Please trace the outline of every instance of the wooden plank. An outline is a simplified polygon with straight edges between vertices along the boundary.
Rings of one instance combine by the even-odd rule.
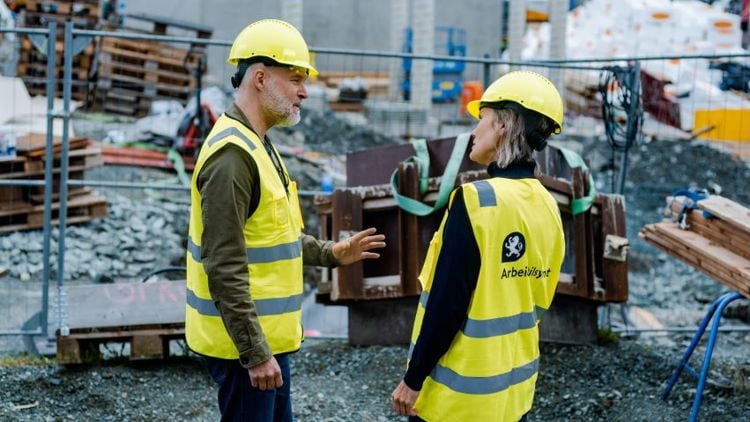
[[[140,334],[132,336],[131,343],[130,360],[160,359],[169,355],[168,346],[168,341],[157,335],[147,335]]]
[[[184,323],[186,289],[184,280],[177,281],[161,281],[154,283],[123,283],[71,286],[64,287],[69,302],[77,305],[69,308],[68,322],[70,329],[83,328],[95,328],[146,325],[147,324],[167,324]]]
[[[18,155],[30,157],[44,157],[46,148],[46,134],[40,133],[28,133],[18,137],[16,141],[16,147]],[[89,141],[87,138],[77,137],[71,137],[69,140],[69,150],[84,148],[88,145]],[[62,137],[55,136],[53,139],[53,151],[57,154],[61,153],[62,143]]]
[[[623,261],[610,259],[602,255],[602,269],[603,287],[605,291],[606,301],[621,302],[627,301],[628,297],[628,277],[627,260]],[[627,239],[626,231],[625,212],[625,198],[621,195],[607,195],[602,197],[602,231],[600,235],[602,241],[606,243],[606,237],[612,235]]]
[[[573,246],[575,262],[575,277],[571,287],[575,289],[576,296],[585,297],[591,297],[593,293],[593,280],[594,274],[593,267],[593,263],[590,258],[593,251],[593,246],[590,242],[590,210],[572,217],[573,223]],[[583,172],[578,167],[572,170],[571,178],[573,186],[573,199],[582,198],[585,194],[585,181]]]
[[[750,259],[750,234],[736,229],[731,223],[719,218],[705,218],[702,210],[695,210],[687,209],[685,216],[689,229],[699,234],[708,239],[721,244],[726,248],[737,254],[746,258]],[[670,196],[667,200],[673,214],[673,219],[678,217],[683,205],[679,200],[673,200]]]
[[[336,191],[332,196],[333,209],[332,216],[332,232],[334,241],[340,241],[352,236],[363,229],[362,222],[362,201],[360,197],[352,192],[342,191]],[[332,300],[361,298],[363,294],[363,265],[361,261],[351,265],[340,267],[334,270],[334,274],[331,295]]]
[[[750,297],[750,261],[693,232],[681,230],[676,224],[669,222],[646,225],[644,232],[646,240],[655,241],[655,238],[662,237],[668,242],[657,243],[669,253],[685,261],[692,266],[714,277],[720,282],[731,286],[745,295]]]
[[[419,217],[399,208],[398,214],[400,238],[401,239],[400,250],[401,286],[402,294],[407,296],[418,295],[421,291],[418,277],[422,262],[418,253],[421,249],[420,224]],[[400,163],[398,167],[399,181],[399,190],[402,195],[412,198],[419,199],[420,195],[419,188],[419,169],[417,165]]]
[[[703,200],[697,202],[698,207],[715,215],[745,233],[750,234],[750,209],[747,208],[731,200],[717,195],[713,195]]]

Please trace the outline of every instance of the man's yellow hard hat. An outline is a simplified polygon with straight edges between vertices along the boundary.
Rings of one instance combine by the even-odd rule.
[[[228,63],[232,65],[237,66],[241,60],[256,57],[267,57],[279,63],[306,69],[309,75],[313,76],[318,74],[317,70],[310,64],[310,55],[307,44],[297,29],[287,22],[276,19],[264,19],[253,23],[244,28],[235,39],[229,53]]]

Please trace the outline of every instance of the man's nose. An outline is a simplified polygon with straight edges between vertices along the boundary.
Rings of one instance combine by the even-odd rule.
[[[305,84],[302,84],[300,90],[298,91],[298,95],[300,99],[304,99],[308,98],[308,95],[307,90]]]

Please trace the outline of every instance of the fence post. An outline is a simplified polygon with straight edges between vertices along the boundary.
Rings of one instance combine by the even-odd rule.
[[[65,27],[64,42],[64,65],[63,88],[63,129],[60,165],[60,191],[59,195],[60,201],[58,221],[59,227],[57,266],[57,304],[58,326],[61,336],[67,336],[69,332],[66,319],[66,310],[67,305],[64,300],[62,289],[64,278],[65,246],[65,235],[67,219],[68,174],[69,146],[70,104],[72,90],[72,65],[74,52],[73,43],[73,34],[74,26],[73,22],[67,22]]]
[[[47,45],[47,81],[46,92],[47,96],[46,127],[45,173],[43,224],[43,264],[42,307],[40,316],[41,332],[43,338],[47,338],[48,334],[49,284],[51,261],[51,232],[53,184],[54,136],[53,131],[54,109],[54,100],[57,83],[56,78],[56,49],[57,23],[53,21],[48,24]]]
[[[491,70],[491,64],[490,62],[487,62],[483,63],[483,88],[485,89],[489,86],[492,81],[490,80]],[[489,59],[490,55],[485,53],[483,57],[487,59]]]

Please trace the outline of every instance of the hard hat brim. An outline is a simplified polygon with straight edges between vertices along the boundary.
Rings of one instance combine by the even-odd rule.
[[[480,118],[479,114],[480,110],[481,100],[474,100],[467,103],[466,108],[468,113],[475,118],[478,119]]]

